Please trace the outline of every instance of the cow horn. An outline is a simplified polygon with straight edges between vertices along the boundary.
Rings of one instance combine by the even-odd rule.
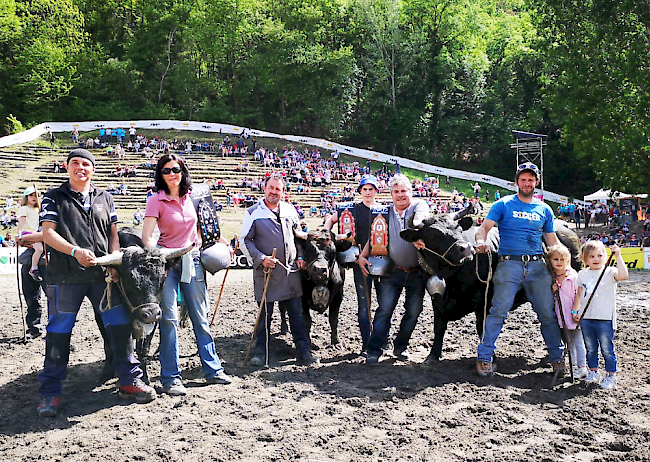
[[[413,229],[421,229],[423,226],[423,221],[422,219],[418,219],[416,223],[415,218],[415,214],[414,214],[408,219],[407,226],[408,228]]]
[[[458,212],[451,214],[451,219],[456,220],[456,221],[461,219],[467,215],[473,213],[474,213],[474,208],[472,204],[470,203],[466,208]]]
[[[108,266],[118,266],[122,263],[123,253],[122,251],[118,252],[112,253],[95,259],[95,265]]]
[[[308,234],[307,232],[299,231],[297,227],[297,226],[293,228],[293,230],[294,236],[300,239],[305,240],[308,238]]]
[[[336,234],[335,236],[335,240],[337,241],[344,240],[348,239],[351,235],[351,231],[349,231],[345,233]]]
[[[164,258],[167,260],[179,257],[187,253],[193,248],[195,244],[194,243],[182,248],[161,248],[160,251]]]

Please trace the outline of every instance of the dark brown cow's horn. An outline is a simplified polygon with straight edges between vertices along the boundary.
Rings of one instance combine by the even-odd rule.
[[[95,259],[95,265],[108,266],[118,266],[122,263],[123,253],[121,250],[120,252],[112,253]]]
[[[305,240],[308,238],[308,234],[307,232],[299,231],[297,227],[297,226],[293,228],[293,230],[294,236],[300,239]]]
[[[164,258],[167,260],[179,257],[187,253],[194,247],[194,242],[190,245],[182,248],[161,248],[160,251]]]
[[[416,224],[415,219],[415,214],[412,214],[407,223],[407,227],[411,229],[421,229],[423,226],[423,220],[420,219]]]
[[[337,241],[344,240],[348,239],[351,235],[351,231],[346,232],[348,233],[344,233],[336,234],[335,236],[335,240]]]
[[[466,208],[458,212],[454,213],[450,215],[451,219],[456,220],[456,221],[461,219],[467,215],[472,213],[474,212],[474,208],[472,204],[469,204]]]

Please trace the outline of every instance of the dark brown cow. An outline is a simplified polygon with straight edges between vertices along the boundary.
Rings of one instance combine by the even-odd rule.
[[[440,360],[444,336],[449,322],[459,320],[473,311],[476,316],[476,327],[479,338],[482,334],[485,299],[485,285],[481,280],[485,281],[488,277],[489,261],[487,254],[474,254],[475,236],[478,227],[474,226],[472,218],[465,215],[472,212],[471,206],[460,214],[448,215],[438,215],[427,218],[419,226],[401,231],[401,236],[408,241],[424,240],[427,249],[421,251],[421,265],[431,276],[427,288],[431,294],[434,313],[434,340],[427,362],[434,362]],[[580,244],[578,236],[558,219],[555,223],[558,238],[571,252],[573,268],[580,270],[579,254]],[[492,255],[492,269],[496,271],[499,242],[498,228],[494,227],[489,233],[486,240]],[[513,309],[526,302],[525,292],[521,290],[515,298]],[[491,284],[487,296],[487,310],[490,310],[493,288]]]

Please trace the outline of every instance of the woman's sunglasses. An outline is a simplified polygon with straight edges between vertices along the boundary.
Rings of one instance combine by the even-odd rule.
[[[161,173],[164,175],[168,175],[173,172],[173,173],[177,174],[181,172],[181,168],[178,166],[174,166],[176,167],[168,168],[163,168],[161,169]]]

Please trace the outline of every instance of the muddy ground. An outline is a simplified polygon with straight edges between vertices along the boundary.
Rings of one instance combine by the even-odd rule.
[[[258,370],[242,365],[257,309],[253,301],[250,271],[231,271],[213,332],[219,353],[235,382],[228,386],[204,386],[191,328],[182,331],[182,367],[189,394],[184,397],[163,396],[143,406],[118,399],[115,380],[99,386],[96,382],[102,360],[99,334],[88,305],[83,308],[73,334],[71,360],[60,413],[55,419],[37,417],[37,374],[43,364],[44,338],[19,343],[22,332],[14,278],[0,279],[0,461],[117,461],[298,460],[302,461],[483,460],[650,460],[650,300],[650,273],[632,272],[629,280],[618,286],[619,326],[616,342],[620,365],[619,387],[611,393],[583,383],[564,383],[548,391],[551,378],[538,325],[529,305],[511,314],[498,344],[501,357],[500,372],[491,379],[479,379],[474,371],[476,339],[473,315],[451,325],[440,364],[432,368],[420,366],[429,351],[433,324],[430,299],[426,304],[411,342],[411,362],[388,359],[374,367],[365,366],[359,356],[360,338],[355,319],[356,302],[349,272],[341,318],[341,350],[328,347],[329,331],[325,316],[316,316],[313,338],[321,364],[312,368],[295,365],[290,335],[279,335],[279,321],[273,324],[271,368]],[[213,302],[218,294],[223,272],[209,279]],[[150,367],[153,383],[159,388],[157,363]]]

